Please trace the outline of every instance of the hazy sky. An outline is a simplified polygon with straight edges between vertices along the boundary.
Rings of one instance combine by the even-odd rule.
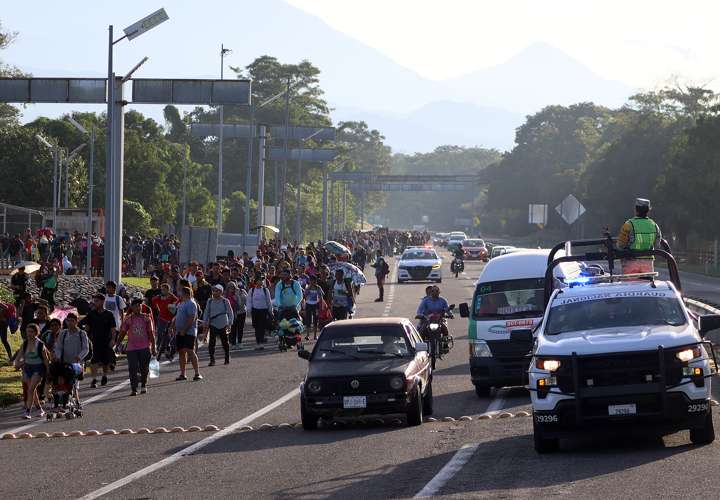
[[[334,29],[378,50],[403,66],[433,80],[446,79],[502,63],[531,44],[542,41],[559,48],[605,78],[619,81],[630,87],[649,89],[660,85],[673,75],[720,90],[720,69],[716,54],[720,48],[720,30],[715,26],[720,16],[720,3],[716,0],[623,0],[347,0],[285,0],[288,4],[322,20]],[[106,74],[106,31],[108,23],[115,23],[117,31],[161,6],[166,7],[171,20],[133,42],[122,41],[115,50],[117,72],[125,71],[147,54],[151,60],[135,75],[139,77],[217,78],[219,45],[222,41],[234,49],[226,64],[244,66],[262,53],[277,55],[285,62],[294,62],[305,56],[315,61],[319,48],[306,39],[292,40],[297,23],[304,23],[307,29],[323,31],[313,19],[300,14],[275,0],[125,0],[119,3],[102,0],[33,0],[0,0],[0,20],[7,29],[20,31],[16,43],[0,54],[4,61],[39,76],[79,76],[102,77]],[[34,105],[25,109],[25,121],[41,114],[55,116],[71,108],[58,105]],[[323,46],[322,53],[343,66],[343,53],[332,54],[333,47]],[[161,106],[144,106],[143,111],[161,121]],[[102,110],[102,106],[74,106],[74,110]],[[338,90],[329,84],[326,89],[330,100]]]
[[[720,14],[720,2],[713,0],[520,0],[286,0],[291,4],[319,17],[335,28],[383,52],[398,62],[426,77],[439,80],[461,75],[500,63],[533,42],[547,42],[570,54],[604,77],[621,81],[634,87],[655,87],[673,74],[683,75],[704,83],[720,76],[717,54],[720,47],[720,30],[717,25]],[[720,88],[720,82],[714,81],[714,88]]]

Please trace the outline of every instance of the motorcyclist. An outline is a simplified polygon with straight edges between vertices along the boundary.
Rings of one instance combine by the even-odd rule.
[[[635,203],[635,217],[627,220],[621,228],[617,241],[617,245],[619,249],[638,251],[646,251],[659,247],[662,239],[662,234],[658,225],[648,216],[652,206],[648,199],[636,198]],[[622,266],[623,274],[645,273],[654,271],[653,257],[640,257],[633,259],[622,259]]]
[[[427,321],[431,316],[451,314],[448,303],[444,298],[440,296],[440,290],[438,286],[432,286],[425,297],[421,300],[416,313],[418,317],[422,318],[421,321],[420,329],[424,328]],[[444,327],[443,335],[447,335],[447,328]]]
[[[459,270],[461,273],[464,269],[464,259],[463,261],[465,255],[462,243],[459,243],[455,250],[453,252],[454,260],[451,266],[452,271],[455,272],[454,266],[459,266]]]

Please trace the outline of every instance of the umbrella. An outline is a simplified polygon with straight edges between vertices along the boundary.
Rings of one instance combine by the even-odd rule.
[[[41,268],[40,264],[30,261],[26,261],[18,264],[14,267],[10,274],[11,275],[16,274],[21,267],[24,267],[26,274],[32,274],[36,272]]]
[[[259,225],[261,226],[257,226],[251,229],[251,231],[254,231],[260,228],[267,229],[271,231],[276,234],[280,232],[279,228],[276,227],[271,225]]]
[[[336,255],[344,255],[351,256],[351,251],[345,246],[337,242],[333,241],[329,241],[325,243],[324,248],[329,252]]]
[[[346,262],[337,261],[339,262],[332,263],[328,265],[329,269],[333,273],[338,269],[342,269],[346,278],[351,278],[352,282],[356,285],[362,286],[367,283],[367,279],[361,269],[354,265]]]

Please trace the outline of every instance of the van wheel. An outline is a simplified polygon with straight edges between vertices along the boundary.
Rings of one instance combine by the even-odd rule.
[[[535,421],[535,415],[533,414],[534,447],[538,454],[544,454],[551,453],[555,452],[559,450],[559,438],[545,438],[541,430],[537,425]]]
[[[433,401],[432,382],[430,382],[428,386],[425,394],[423,397],[423,413],[426,415],[433,415]]]
[[[475,385],[475,391],[477,396],[482,398],[486,398],[490,396],[491,391],[491,387],[489,386],[479,385]]]
[[[423,421],[423,404],[421,391],[419,385],[415,391],[415,395],[413,399],[407,412],[407,422],[408,426],[412,427],[421,425]]]
[[[690,439],[693,444],[698,445],[703,445],[712,443],[715,438],[714,426],[712,418],[712,413],[708,411],[703,428],[690,429]]]

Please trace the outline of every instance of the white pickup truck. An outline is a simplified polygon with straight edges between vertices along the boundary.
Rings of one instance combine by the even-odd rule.
[[[534,332],[535,340],[528,372],[533,412],[534,444],[540,454],[558,449],[559,439],[582,429],[596,431],[602,428],[618,430],[634,429],[653,430],[662,435],[689,428],[693,444],[708,444],[715,438],[711,409],[711,377],[716,373],[713,346],[703,339],[707,332],[720,328],[720,315],[695,316],[689,312],[682,298],[675,266],[672,281],[657,280],[655,276],[581,278],[580,283],[550,292],[543,319]],[[516,336],[533,335],[533,332],[514,332]]]

